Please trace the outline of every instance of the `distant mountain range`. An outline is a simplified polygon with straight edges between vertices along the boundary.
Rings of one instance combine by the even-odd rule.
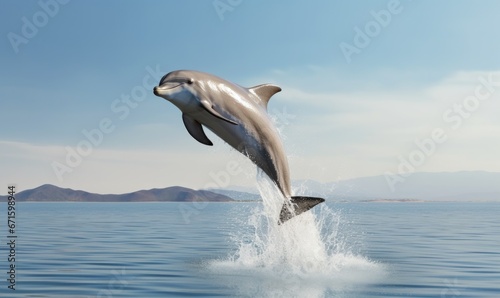
[[[470,171],[462,172],[420,173],[414,173],[405,178],[400,176],[376,176],[351,179],[330,183],[321,183],[309,180],[295,181],[294,185],[301,190],[299,194],[306,195],[306,194],[319,196],[328,198],[343,199],[347,200],[358,199],[364,200],[369,199],[408,199],[440,201],[500,201],[500,173],[496,172]]]
[[[312,180],[297,180],[292,183],[295,195],[315,196],[337,201],[394,200],[404,201],[409,200],[442,201],[500,201],[500,173],[496,172],[472,171],[458,172],[422,173],[414,173],[406,177],[396,176],[384,176],[384,175],[342,180],[336,182],[322,183]],[[243,190],[239,186],[238,191],[213,189],[211,191],[225,194],[234,198],[247,198],[252,199],[258,197],[256,189]],[[394,187],[391,189],[391,182]]]
[[[205,190],[195,190],[177,186],[160,189],[142,190],[130,193],[122,194],[101,194],[91,193],[79,190],[65,189],[52,185],[47,184],[33,189],[21,191],[15,194],[16,201],[33,201],[48,202],[61,201],[84,202],[176,202],[198,202],[202,201],[217,202],[230,202],[234,200],[225,195]],[[7,196],[0,196],[0,201],[4,202],[7,200]]]
[[[295,195],[301,195],[322,197],[334,201],[396,200],[403,201],[414,200],[437,201],[500,201],[500,172],[469,171],[467,172],[414,173],[404,178],[400,177],[373,176],[344,180],[328,183],[322,183],[312,180],[303,180],[293,181]],[[244,201],[259,201],[260,197],[256,188],[241,189],[235,190],[225,189],[195,190],[178,186],[169,187],[161,189],[142,190],[124,194],[96,194],[79,190],[65,189],[52,185],[43,185],[34,189],[22,191],[16,194],[16,200],[21,201],[47,201],[116,202],[147,202],[151,201],[172,202],[187,202],[198,201],[221,202]],[[7,196],[0,196],[0,201],[6,202]],[[391,188],[388,181],[392,181],[393,188]]]

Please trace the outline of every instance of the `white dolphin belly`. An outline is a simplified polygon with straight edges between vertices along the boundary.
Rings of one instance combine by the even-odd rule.
[[[197,115],[196,120],[205,126],[236,150],[248,157],[276,183],[278,187],[285,197],[289,198],[291,195],[289,172],[287,158],[282,146],[266,146],[266,144],[272,144],[271,139],[278,137],[278,132],[272,127],[258,127],[243,123],[238,123],[241,125],[233,125],[229,123],[221,121],[214,121],[214,117],[210,114],[206,112]],[[264,120],[270,121],[269,118]]]

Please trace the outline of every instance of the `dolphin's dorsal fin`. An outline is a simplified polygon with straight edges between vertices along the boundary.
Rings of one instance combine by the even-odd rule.
[[[201,124],[197,121],[189,116],[185,114],[182,114],[182,118],[186,128],[191,136],[198,141],[203,144],[207,145],[212,146],[213,144],[208,138],[204,132]]]
[[[271,97],[282,90],[281,88],[275,85],[269,84],[264,84],[256,86],[249,88],[248,89],[248,90],[258,96],[261,101],[261,103],[266,110],[267,110],[267,105]]]

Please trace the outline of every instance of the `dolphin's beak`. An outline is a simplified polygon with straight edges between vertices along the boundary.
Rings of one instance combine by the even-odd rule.
[[[169,90],[174,89],[174,88],[179,86],[183,84],[182,83],[176,82],[168,82],[164,83],[159,86],[154,87],[153,91],[156,96],[160,96],[165,95],[167,94]]]

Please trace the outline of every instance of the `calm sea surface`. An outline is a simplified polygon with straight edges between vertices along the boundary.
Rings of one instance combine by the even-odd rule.
[[[2,222],[0,253],[0,297],[320,297],[500,297],[500,203],[330,203],[286,226],[277,226],[266,218],[261,203],[215,203],[205,204],[179,203],[17,203],[16,291],[7,289],[8,255],[6,217],[6,203],[1,203],[0,218]]]

